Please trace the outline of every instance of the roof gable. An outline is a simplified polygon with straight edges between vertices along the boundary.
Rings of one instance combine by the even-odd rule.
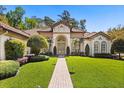
[[[103,32],[99,32],[95,34],[90,38],[98,37],[97,36],[101,35],[107,38],[107,39],[111,39],[109,35],[108,35]]]
[[[58,21],[60,22],[56,22],[55,25],[54,23],[52,27],[54,28],[55,27],[61,24],[62,24],[69,27],[70,29],[70,26],[66,23],[68,22],[62,21]]]
[[[53,32],[70,32],[70,28],[64,24],[61,23],[57,25],[53,28]]]

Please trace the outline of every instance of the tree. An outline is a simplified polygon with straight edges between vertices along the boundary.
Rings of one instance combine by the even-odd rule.
[[[36,21],[36,28],[40,28],[44,26],[42,25],[44,21],[44,20],[40,18],[35,17],[37,16],[32,16],[31,20],[32,19]]]
[[[5,9],[6,11],[6,7],[2,5],[0,5],[0,22],[2,22],[6,24],[8,24],[8,19],[7,19],[5,14],[4,13]]]
[[[18,26],[22,21],[23,15],[25,14],[25,10],[21,7],[16,7],[16,9],[14,11],[10,10],[11,11],[7,12],[6,16],[8,19],[9,24],[14,27],[17,28],[18,28]]]
[[[25,17],[25,24],[27,29],[31,29],[36,28],[37,22],[34,18]]]
[[[119,38],[115,40],[114,39],[112,46],[112,47],[114,51],[115,52],[119,53],[119,59],[121,59],[121,58],[120,54],[123,53],[124,53],[124,39],[120,38]]]
[[[80,28],[85,31],[86,31],[86,24],[85,26],[86,21],[85,18],[84,20],[80,20]]]
[[[33,54],[38,55],[39,54],[41,49],[44,48],[48,48],[48,44],[45,38],[39,35],[34,35],[32,36],[28,39],[27,46],[31,48],[31,53],[35,53]]]
[[[85,55],[88,56],[89,56],[90,49],[88,43],[85,48]]]
[[[47,16],[45,16],[44,19],[45,24],[50,27],[52,28],[52,25],[56,22],[54,20]]]
[[[0,15],[0,22],[2,22],[6,24],[8,24],[8,20],[5,15]]]
[[[5,6],[1,5],[0,6],[0,15],[3,15],[5,13],[3,12],[7,10]]]
[[[69,24],[69,25],[71,28],[71,29],[75,27],[78,27],[79,23],[78,21],[73,18],[71,18]]]
[[[58,15],[60,18],[60,19],[58,20],[63,21],[68,25],[72,28],[71,29],[75,27],[79,27],[79,23],[76,19],[71,17],[70,13],[66,10],[64,10],[62,14]]]
[[[60,20],[65,20],[69,23],[71,18],[70,15],[70,13],[66,10],[65,9],[61,15],[57,15],[60,17]]]
[[[26,30],[27,28],[24,22],[22,22],[18,24],[18,29],[22,30]]]
[[[107,33],[111,38],[113,40],[120,38],[124,38],[124,26],[118,25],[117,27],[111,28],[108,29]]]
[[[25,17],[25,23],[26,29],[40,28],[44,26],[43,25],[44,20],[40,18],[35,17],[37,16],[32,16],[31,18],[27,17]]]

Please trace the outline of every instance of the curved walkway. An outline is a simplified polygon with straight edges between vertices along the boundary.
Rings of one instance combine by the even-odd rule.
[[[57,63],[54,70],[51,80],[49,84],[48,88],[73,88],[73,86],[70,76],[69,72],[67,67],[65,58],[58,58]]]

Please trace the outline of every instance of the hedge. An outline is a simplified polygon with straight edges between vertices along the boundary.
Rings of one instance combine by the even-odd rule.
[[[18,62],[10,60],[6,61],[0,61],[0,79],[2,79],[10,77],[16,75],[17,72],[20,66]]]
[[[29,58],[29,62],[35,62],[42,61],[49,60],[49,56],[43,55],[39,55],[37,56],[33,56]]]
[[[23,57],[25,48],[25,46],[24,42],[23,42],[19,40],[14,39],[12,40],[7,40],[5,43],[5,47],[6,59],[9,60],[17,60],[17,58],[19,58]]]
[[[94,57],[101,58],[112,58],[112,55],[109,53],[96,53],[95,52]]]

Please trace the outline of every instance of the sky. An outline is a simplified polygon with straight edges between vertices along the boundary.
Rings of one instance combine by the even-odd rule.
[[[20,6],[24,8],[25,12],[26,12],[24,16],[32,17],[33,16],[37,16],[39,18],[43,18],[44,16],[48,16],[55,20],[57,20],[60,18],[57,15],[61,14],[64,10],[68,10],[70,12],[71,16],[72,17],[79,21],[81,19],[86,19],[87,23],[86,21],[86,28],[88,32],[94,32],[103,31],[107,31],[108,28],[113,27],[117,27],[118,25],[122,25],[123,27],[124,23],[124,6],[117,5],[115,6],[111,6],[103,5],[105,6],[95,5],[70,5],[72,6],[68,5],[38,5],[40,6],[36,5],[24,5],[26,6],[22,5],[24,6]],[[6,6],[7,10],[6,12],[10,10],[14,10],[17,6],[15,5],[16,6],[12,5],[8,5],[10,6]]]

